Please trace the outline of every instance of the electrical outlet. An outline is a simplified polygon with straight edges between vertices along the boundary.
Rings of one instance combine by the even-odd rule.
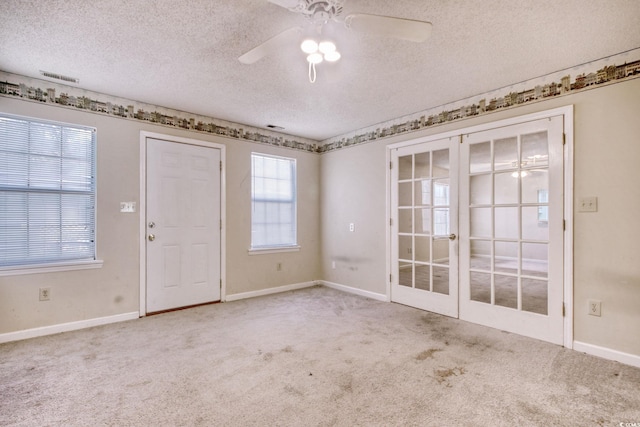
[[[42,301],[49,301],[50,299],[51,293],[51,289],[49,288],[40,288],[39,291],[39,300]]]
[[[588,300],[588,314],[591,315],[600,317],[601,315],[601,301],[595,300]]]

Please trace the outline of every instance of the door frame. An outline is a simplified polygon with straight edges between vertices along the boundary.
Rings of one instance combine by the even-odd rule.
[[[404,139],[386,146],[386,177],[387,195],[386,222],[387,226],[386,239],[387,274],[386,287],[386,300],[391,302],[391,277],[393,270],[393,261],[391,257],[392,228],[391,223],[392,212],[391,193],[392,185],[391,178],[392,150],[403,147],[453,137],[462,137],[463,135],[557,116],[563,116],[564,135],[563,158],[564,202],[563,213],[565,223],[563,249],[564,260],[563,267],[563,297],[564,303],[563,332],[563,346],[572,350],[573,346],[573,245],[573,194],[574,132],[574,105],[566,106],[552,109],[461,128],[454,130],[411,139]]]
[[[139,220],[139,316],[143,317],[147,315],[146,306],[146,237],[147,233],[146,220],[146,206],[147,170],[146,163],[148,139],[157,139],[169,142],[192,145],[220,150],[221,169],[220,174],[220,218],[221,222],[220,237],[220,273],[221,287],[220,302],[226,301],[226,148],[224,144],[151,132],[145,131],[140,131],[140,193],[138,214]]]

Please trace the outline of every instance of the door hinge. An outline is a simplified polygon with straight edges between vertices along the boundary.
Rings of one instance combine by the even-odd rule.
[[[389,223],[390,226],[393,226],[393,220],[394,219],[390,218]]]
[[[392,283],[392,276],[390,273],[389,278],[389,282]]]
[[[566,231],[566,220],[563,220],[563,231]]]
[[[223,164],[221,160],[220,162],[220,171],[224,170],[223,169]]]
[[[563,143],[563,145],[566,145],[566,135],[564,132],[562,135]]]
[[[221,218],[219,222],[220,226],[220,230],[222,230],[222,220]]]
[[[566,313],[565,306],[564,302],[562,305],[562,316],[565,317]]]
[[[389,168],[391,171],[393,163],[394,162],[390,162],[389,164]]]

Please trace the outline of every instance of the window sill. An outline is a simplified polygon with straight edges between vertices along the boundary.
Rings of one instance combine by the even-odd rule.
[[[78,270],[95,269],[102,268],[103,262],[102,260],[92,260],[88,261],[80,261],[60,263],[15,266],[11,267],[0,267],[0,276],[7,276],[57,272]]]
[[[248,251],[249,255],[253,255],[270,254],[275,253],[294,252],[298,252],[302,248],[298,245],[293,246],[279,247],[257,248],[250,248]]]

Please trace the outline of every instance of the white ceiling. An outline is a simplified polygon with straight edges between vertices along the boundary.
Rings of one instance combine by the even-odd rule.
[[[303,17],[263,0],[156,0],[149,2],[126,0],[1,0],[0,5],[0,70],[38,78],[40,70],[80,78],[80,88],[261,128],[269,124],[285,127],[284,133],[321,141],[341,134],[608,56],[640,46],[640,1],[636,0],[403,0],[344,0],[344,15],[357,12],[429,21],[433,23],[432,38],[421,44],[354,33],[331,21],[326,31],[332,31],[343,58],[336,64],[319,64],[316,84],[309,83],[307,63],[295,39],[281,52],[247,66],[236,59],[260,43],[290,27],[307,24]]]

